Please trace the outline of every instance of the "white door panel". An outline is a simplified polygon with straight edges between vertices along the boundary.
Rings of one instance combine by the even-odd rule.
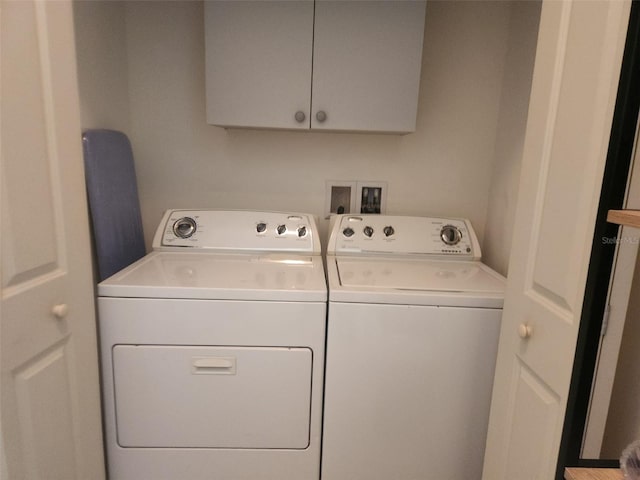
[[[74,447],[73,412],[71,407],[70,382],[70,375],[67,355],[66,342],[53,347],[51,351],[20,368],[15,370],[13,376],[15,383],[17,406],[17,416],[20,424],[24,447],[23,451],[27,474],[27,478],[42,478],[44,473],[47,478],[76,478],[74,463],[66,463],[75,457]],[[57,444],[56,448],[50,447]]]
[[[1,359],[2,441],[8,478],[99,479],[104,477],[101,431],[93,293],[81,146],[71,2],[12,2],[0,5],[1,81],[1,250],[2,254]]]
[[[524,150],[519,196],[504,310],[483,476],[484,480],[531,479],[547,480],[554,477],[571,375],[601,183],[605,162],[630,6],[629,2],[544,1],[542,10]]]
[[[522,363],[516,359],[514,366],[512,383],[514,388],[510,396],[509,411],[513,419],[509,436],[507,456],[506,478],[513,479],[523,478],[522,473],[539,470],[552,472],[555,467],[551,450],[560,410],[559,397]],[[532,425],[530,421],[531,417],[542,420]]]

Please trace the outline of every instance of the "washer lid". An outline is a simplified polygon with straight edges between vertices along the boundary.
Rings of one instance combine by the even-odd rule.
[[[503,277],[480,262],[472,261],[418,260],[404,258],[392,259],[388,258],[328,257],[330,293],[331,300],[359,302],[366,301],[373,303],[399,303],[460,306],[501,307],[503,302],[505,281]]]
[[[262,255],[159,252],[153,252],[98,285],[98,295],[104,297],[245,300],[280,301],[327,301],[327,292],[324,271],[321,257],[289,254],[268,254]]]

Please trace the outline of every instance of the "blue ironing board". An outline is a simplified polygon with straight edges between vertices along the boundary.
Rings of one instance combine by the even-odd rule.
[[[136,178],[131,145],[126,135],[117,131],[102,129],[84,131],[82,137],[89,208],[93,229],[94,241],[97,259],[99,281],[102,281],[145,255],[145,249]]]

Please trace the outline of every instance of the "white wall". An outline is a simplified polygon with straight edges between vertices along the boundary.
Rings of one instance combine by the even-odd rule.
[[[205,120],[203,4],[191,2],[137,2],[126,4],[126,17],[132,128],[130,132],[135,151],[144,223],[149,240],[164,209],[174,207],[209,207],[296,210],[322,215],[325,202],[325,180],[386,180],[389,184],[387,207],[388,213],[409,214],[439,214],[469,217],[483,237],[505,56],[507,47],[510,4],[502,2],[429,2],[427,8],[424,56],[417,133],[400,136],[229,130],[207,125]]]
[[[417,131],[405,136],[244,130],[226,130],[205,124],[205,99],[203,6],[201,2],[141,2],[116,2],[96,8],[94,2],[83,2],[75,19],[88,25],[77,25],[78,43],[86,53],[79,58],[83,127],[113,126],[119,123],[131,139],[134,150],[144,226],[148,245],[164,209],[211,207],[307,211],[319,216],[324,231],[325,179],[388,181],[387,213],[399,214],[438,214],[471,218],[480,238],[493,243],[489,263],[499,267],[509,258],[508,244],[494,243],[508,227],[506,220],[486,222],[491,189],[493,203],[502,190],[514,191],[517,173],[491,180],[520,159],[506,154],[494,168],[498,130],[508,122],[506,105],[527,103],[528,95],[504,68],[527,70],[534,60],[527,48],[509,47],[520,32],[517,28],[536,28],[522,20],[516,29],[510,21],[513,9],[519,19],[526,7],[513,8],[522,2],[484,1],[480,2],[428,1]],[[114,115],[114,111],[130,113],[129,124]],[[126,73],[127,98],[122,96],[122,75]],[[509,131],[513,138],[520,133],[516,126]],[[510,212],[502,212],[497,218],[506,219]],[[95,12],[80,14],[81,10],[93,8]],[[109,50],[113,56],[99,60]],[[123,14],[123,25],[116,25]]]
[[[525,1],[513,3],[509,32],[508,49],[505,64],[496,141],[495,156],[493,164],[483,247],[483,260],[506,277],[508,269],[508,265],[518,192],[520,169],[528,109],[541,5],[541,1]]]
[[[125,14],[125,3],[106,0],[77,1],[73,4],[76,41],[76,50],[78,62],[78,79],[81,104],[81,124],[83,129],[92,128],[105,128],[126,131],[130,129],[128,72],[127,68],[126,45]]]

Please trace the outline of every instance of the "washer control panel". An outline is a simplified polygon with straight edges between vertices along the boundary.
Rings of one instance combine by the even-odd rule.
[[[167,210],[156,232],[153,243],[154,250],[164,250],[178,248],[227,251],[303,252],[313,254],[320,254],[320,247],[315,220],[312,215],[295,213],[224,210]]]
[[[337,215],[332,218],[327,254],[407,254],[443,256],[477,260],[481,258],[480,248],[474,231],[469,221],[465,219],[453,218],[380,215]]]

